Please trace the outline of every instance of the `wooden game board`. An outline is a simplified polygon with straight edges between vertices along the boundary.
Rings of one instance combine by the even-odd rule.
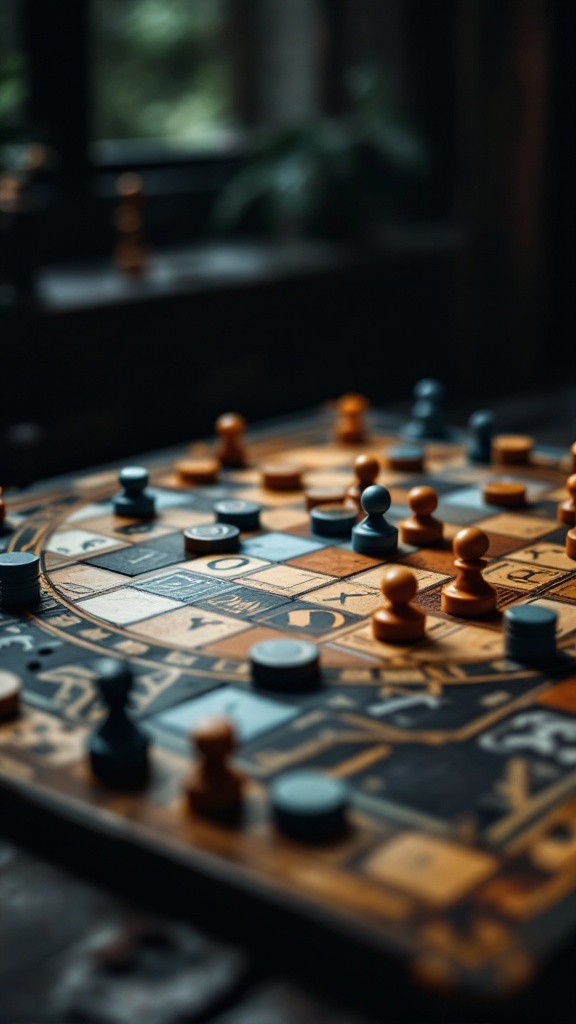
[[[381,601],[378,588],[383,562],[354,553],[350,545],[311,535],[301,492],[281,494],[260,489],[258,464],[280,454],[307,466],[306,485],[331,487],[350,484],[352,462],[360,450],[380,454],[392,438],[376,426],[367,445],[334,446],[325,414],[283,428],[265,429],[250,440],[250,468],[223,472],[219,484],[184,489],[166,458],[148,460],[159,513],[150,523],[115,518],[109,497],[117,491],[116,471],[77,477],[51,491],[38,491],[10,506],[14,531],[3,538],[5,548],[39,552],[43,568],[41,605],[25,614],[0,614],[0,664],[23,677],[25,705],[19,720],[0,725],[0,790],[7,796],[110,841],[152,851],[164,861],[263,903],[376,955],[401,962],[418,981],[462,992],[504,993],[524,984],[576,922],[576,563],[567,558],[556,509],[569,468],[559,452],[536,450],[531,465],[511,471],[528,485],[529,506],[521,510],[500,510],[483,504],[480,487],[495,469],[470,466],[459,443],[427,445],[427,469],[420,475],[383,471],[379,480],[392,490],[394,519],[405,517],[407,492],[415,483],[429,482],[441,495],[437,515],[446,523],[447,543],[421,551],[401,545],[395,560],[417,570],[420,602],[428,613],[426,640],[411,646],[381,644],[371,637],[369,613]],[[488,578],[498,589],[499,608],[538,599],[558,611],[561,656],[550,670],[539,671],[505,660],[500,612],[474,623],[451,618],[440,611],[440,588],[453,573],[450,539],[462,525],[480,524],[490,538]],[[94,688],[94,659],[103,654],[129,659],[136,675],[134,710],[154,738],[152,779],[146,791],[130,795],[108,789],[91,777],[85,756],[86,739],[102,712]],[[190,816],[181,794],[181,781],[189,765],[187,732],[193,720],[208,710],[230,714],[238,721],[242,740],[238,761],[250,779],[242,818],[233,825]],[[354,793],[349,832],[340,841],[324,845],[301,844],[276,832],[267,809],[267,783],[282,771],[306,765],[347,779]],[[321,646],[322,684],[317,690],[296,695],[256,691],[251,682],[247,653],[254,642],[274,637],[306,637]],[[182,529],[212,520],[213,501],[224,496],[247,498],[263,504],[262,531],[244,536],[240,554],[184,558]]]

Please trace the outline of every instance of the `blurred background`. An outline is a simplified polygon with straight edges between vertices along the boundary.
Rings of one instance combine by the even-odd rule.
[[[561,404],[575,415],[576,349],[574,329],[574,1],[566,0],[0,0],[0,350],[2,377],[0,476],[6,484],[81,467],[209,434],[216,415],[234,408],[253,421],[314,406],[349,390],[362,391],[380,407],[406,402],[418,377],[441,377],[456,413],[526,395],[553,418]]]

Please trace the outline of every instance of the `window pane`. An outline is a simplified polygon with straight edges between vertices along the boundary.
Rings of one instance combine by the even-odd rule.
[[[200,150],[226,148],[235,138],[235,127],[232,81],[233,69],[226,41],[226,3],[222,0],[93,0],[93,139],[98,142],[105,140],[156,139],[171,145]]]

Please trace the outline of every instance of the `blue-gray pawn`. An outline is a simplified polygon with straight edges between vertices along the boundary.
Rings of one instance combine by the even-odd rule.
[[[491,464],[491,447],[494,430],[495,418],[492,410],[478,410],[471,415],[468,421],[468,426],[470,433],[470,441],[467,453],[469,461],[478,464]]]
[[[418,382],[414,389],[414,403],[411,410],[411,420],[407,425],[404,432],[410,436],[425,439],[443,439],[446,435],[446,428],[444,410],[444,386],[440,381],[426,378]]]
[[[373,557],[387,556],[396,552],[398,544],[398,530],[384,518],[384,514],[389,510],[391,503],[391,494],[385,486],[373,485],[365,489],[360,499],[363,510],[366,514],[366,518],[352,528],[352,546],[354,551]]]
[[[113,497],[113,507],[116,515],[129,518],[152,518],[155,514],[155,497],[151,492],[146,490],[150,475],[145,467],[137,466],[127,466],[120,471],[118,478],[124,491]]]
[[[94,668],[97,674],[96,682],[108,714],[102,723],[96,728],[89,741],[89,756],[92,769],[95,775],[107,784],[124,789],[133,789],[142,785],[148,778],[148,737],[143,731],[128,715],[127,707],[133,682],[132,671],[128,663],[112,658],[102,658],[95,663]]]

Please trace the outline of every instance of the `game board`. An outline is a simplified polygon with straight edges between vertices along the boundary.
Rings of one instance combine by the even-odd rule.
[[[9,505],[13,532],[2,537],[4,548],[42,554],[42,600],[37,609],[0,615],[0,664],[23,678],[24,708],[19,719],[0,725],[0,792],[110,840],[117,838],[160,855],[168,873],[174,864],[296,917],[304,925],[313,920],[332,936],[403,964],[417,981],[463,992],[504,993],[523,985],[576,923],[576,563],[567,557],[556,511],[570,467],[562,452],[536,449],[530,466],[506,468],[528,484],[529,506],[508,511],[483,504],[480,487],[496,470],[467,463],[462,443],[427,443],[424,473],[381,472],[393,498],[392,519],[404,518],[409,487],[425,482],[437,489],[448,538],[440,547],[419,550],[402,545],[393,560],[415,568],[419,581],[418,603],[427,610],[427,638],[414,645],[385,645],[371,638],[370,613],[381,600],[378,589],[383,562],[353,552],[351,544],[311,535],[302,492],[280,493],[261,489],[258,465],[281,455],[306,465],[306,485],[339,486],[351,483],[353,458],[364,450],[380,455],[393,439],[385,418],[372,415],[370,441],[358,446],[332,443],[330,417],[323,411],[285,426],[272,425],[248,436],[249,467],[222,472],[218,484],[186,488],[179,482],[168,456],[147,459],[159,513],[150,523],[115,518],[109,498],[118,490],[116,470],[86,474],[31,493]],[[440,611],[440,588],[453,573],[450,539],[461,526],[479,524],[490,536],[488,579],[498,588],[499,607],[539,599],[558,611],[561,656],[551,669],[536,670],[505,660],[500,613],[474,622],[451,618]],[[92,778],[85,756],[86,739],[102,712],[93,684],[95,659],[103,654],[130,659],[136,676],[134,711],[154,738],[152,780],[143,792],[121,795]],[[242,816],[233,824],[192,816],[180,788],[190,762],[188,730],[208,710],[233,716],[242,739],[237,762],[250,778]],[[348,780],[354,793],[348,833],[340,841],[322,845],[301,843],[279,834],[270,820],[266,787],[278,772],[310,765]],[[323,670],[320,688],[299,694],[258,691],[251,682],[247,652],[257,640],[285,636],[309,638],[320,646]],[[260,533],[243,535],[241,553],[184,558],[182,529],[211,520],[214,501],[229,495],[255,500],[264,507]]]

